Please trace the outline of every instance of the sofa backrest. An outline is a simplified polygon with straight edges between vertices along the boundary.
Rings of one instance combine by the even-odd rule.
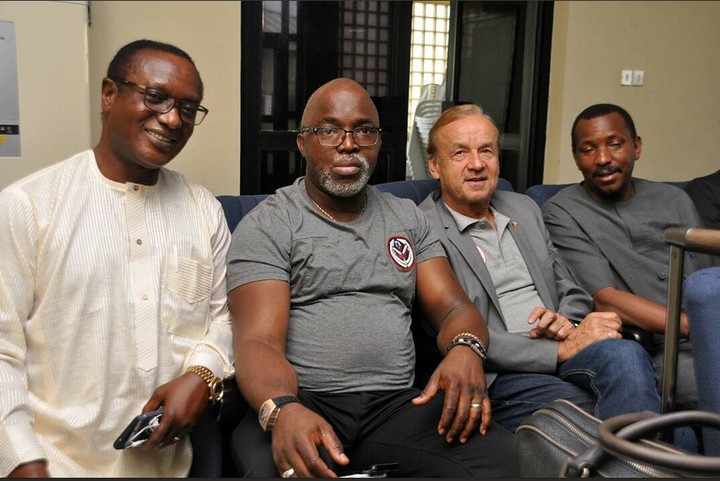
[[[526,189],[525,194],[532,198],[537,203],[539,207],[543,207],[544,203],[559,191],[564,188],[571,185],[576,185],[573,183],[567,183],[565,184],[540,184],[531,186]],[[689,181],[666,181],[665,183],[676,186],[684,190]]]
[[[554,195],[561,189],[574,184],[567,183],[569,184],[540,184],[528,187],[525,192],[525,194],[532,198],[537,203],[539,207],[542,207],[547,200]]]
[[[432,192],[439,188],[439,182],[433,179],[423,179],[421,180],[413,180],[399,181],[377,184],[375,185],[380,191],[392,193],[398,197],[411,199],[418,205]],[[221,195],[217,197],[223,208],[228,225],[231,231],[233,231],[242,218],[269,195]],[[499,190],[513,191],[513,187],[508,180],[500,177],[498,185]]]

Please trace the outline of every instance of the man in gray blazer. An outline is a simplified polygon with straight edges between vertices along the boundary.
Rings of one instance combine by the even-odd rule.
[[[638,342],[622,339],[620,318],[614,312],[592,312],[593,299],[576,284],[567,268],[557,255],[543,222],[541,212],[532,199],[522,194],[496,190],[499,176],[499,132],[491,118],[476,105],[461,105],[445,110],[431,131],[429,138],[429,170],[442,187],[420,205],[438,233],[457,277],[488,323],[490,335],[486,373],[494,419],[513,432],[523,419],[539,408],[558,398],[568,399],[601,419],[628,412],[647,410],[660,412],[660,400],[657,390],[657,378],[649,355]]]

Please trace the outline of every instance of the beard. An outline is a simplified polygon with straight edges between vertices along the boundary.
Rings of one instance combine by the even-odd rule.
[[[618,188],[610,190],[601,188],[593,185],[593,189],[598,196],[605,200],[610,201],[616,201],[620,199],[623,191],[622,186]]]
[[[333,157],[333,164],[342,163],[347,163],[350,159],[355,164],[359,164],[360,170],[360,177],[352,183],[339,183],[334,180],[332,172],[330,168],[319,171],[318,183],[325,191],[334,196],[343,198],[352,197],[360,193],[367,183],[372,173],[369,162],[366,157],[359,154],[340,154]]]
[[[618,187],[612,187],[608,185],[602,185],[594,182],[590,182],[590,185],[593,191],[600,197],[608,201],[616,201],[620,200],[630,184],[630,179],[623,181]],[[593,177],[599,177],[617,173],[621,173],[621,169],[614,167],[604,167],[595,169],[592,173]]]

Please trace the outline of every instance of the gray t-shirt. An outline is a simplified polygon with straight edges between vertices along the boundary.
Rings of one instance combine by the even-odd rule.
[[[664,241],[663,232],[670,227],[697,227],[703,225],[691,201],[685,192],[673,185],[633,178],[636,195],[628,201],[611,204],[601,204],[594,201],[580,184],[569,186],[556,194],[543,206],[543,217],[554,244],[574,274],[580,286],[592,294],[605,287],[610,287],[629,292],[662,305],[667,302],[669,247]],[[708,257],[688,252],[685,263],[685,275],[707,264]]]
[[[291,305],[286,354],[298,374],[300,387],[307,390],[333,393],[397,389],[410,386],[413,381],[415,354],[410,328],[412,303],[415,293],[417,263],[446,254],[423,214],[411,200],[398,198],[369,186],[367,190],[367,205],[363,214],[352,222],[340,223],[331,220],[313,208],[306,191],[303,177],[292,185],[280,189],[245,216],[234,231],[228,259],[228,290],[253,281],[273,279],[290,282]]]

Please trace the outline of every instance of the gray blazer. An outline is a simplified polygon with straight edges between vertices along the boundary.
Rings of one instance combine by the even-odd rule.
[[[459,231],[456,223],[441,198],[440,191],[436,191],[422,202],[420,206],[436,230],[457,278],[488,323],[490,342],[486,372],[487,384],[491,384],[499,372],[511,371],[545,373],[556,372],[558,343],[547,338],[533,339],[526,335],[508,332],[491,277],[470,235]],[[545,227],[540,210],[530,197],[515,192],[495,191],[491,200],[492,207],[512,220],[509,229],[526,263],[539,295],[545,306],[556,311],[573,321],[580,321],[592,310],[593,302],[591,296],[577,285],[565,263],[560,259]]]

